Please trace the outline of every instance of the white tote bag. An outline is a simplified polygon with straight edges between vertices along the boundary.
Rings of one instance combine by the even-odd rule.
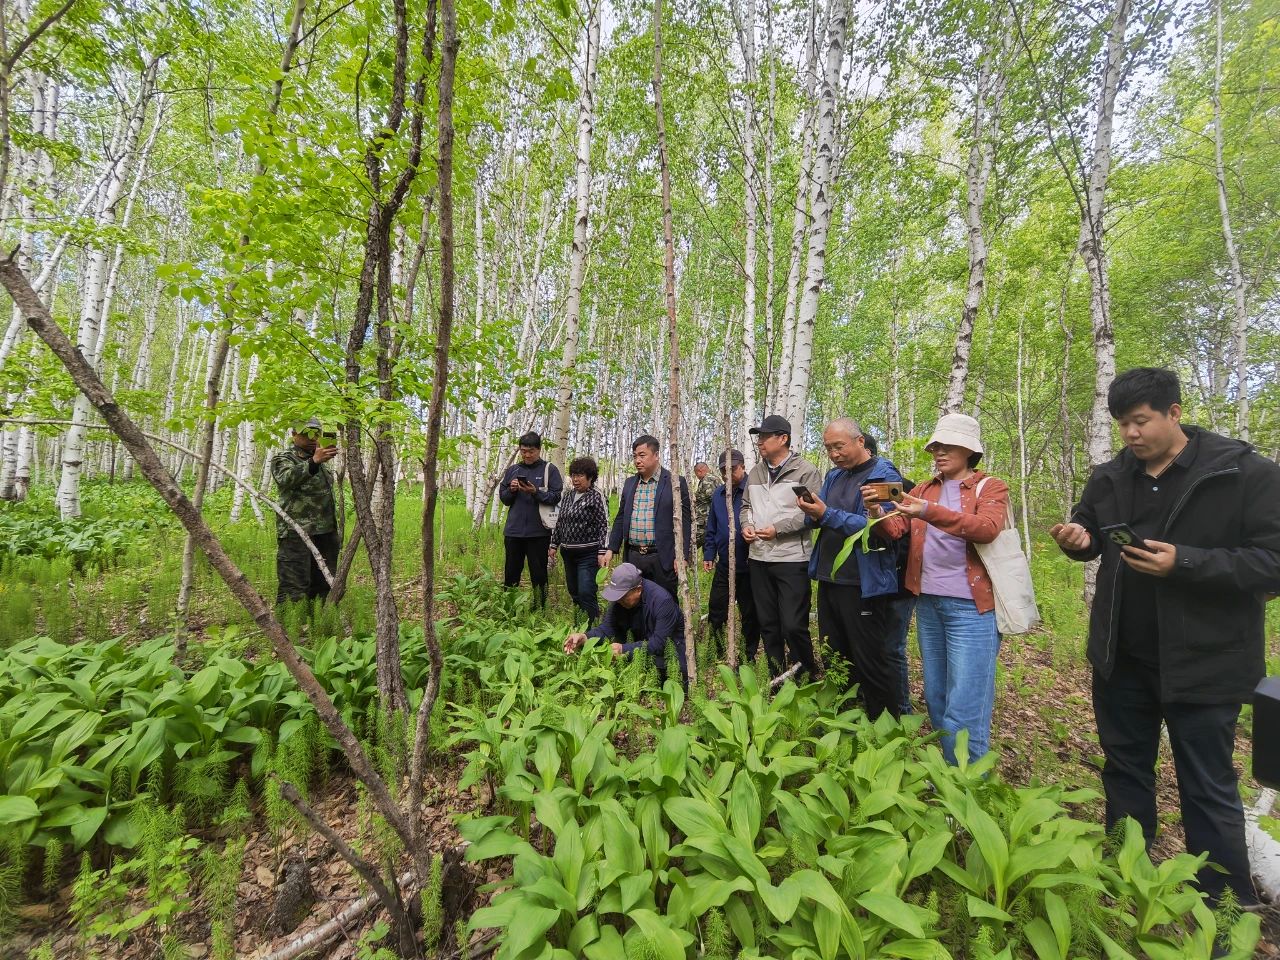
[[[1034,628],[1040,621],[1028,559],[1023,552],[1010,503],[1004,526],[995,540],[990,543],[973,543],[986,570],[993,588],[998,630],[1001,635],[1024,634]],[[979,498],[988,478],[984,478],[975,489],[975,499]]]

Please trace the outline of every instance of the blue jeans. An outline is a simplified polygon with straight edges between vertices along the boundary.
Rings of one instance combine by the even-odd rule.
[[[921,652],[924,677],[924,694],[931,724],[935,730],[942,732],[942,748],[948,763],[955,763],[955,734],[961,730],[968,730],[968,751],[970,762],[979,759],[989,751],[991,717],[993,712],[996,663],[1000,640],[994,611],[979,614],[973,600],[924,594],[920,596],[916,610],[918,640]]]
[[[586,615],[588,628],[596,623],[600,617],[600,611],[597,593],[596,575],[599,569],[598,557],[595,548],[579,550],[570,550],[561,548],[561,552],[567,589],[572,600]]]
[[[896,678],[901,713],[908,714],[913,713],[910,699],[907,646],[910,624],[917,601],[915,596],[909,594],[903,597],[893,599],[890,604],[891,625],[888,638],[887,653],[890,666]]]

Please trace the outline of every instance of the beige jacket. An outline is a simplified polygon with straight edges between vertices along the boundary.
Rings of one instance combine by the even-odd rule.
[[[750,543],[750,559],[770,563],[807,562],[811,552],[811,529],[805,527],[805,516],[796,504],[797,498],[792,486],[805,485],[816,497],[821,485],[821,478],[816,468],[796,452],[783,465],[776,481],[771,482],[767,463],[761,459],[749,472],[741,509],[741,525],[759,528],[775,526],[776,536],[770,541],[755,540]]]

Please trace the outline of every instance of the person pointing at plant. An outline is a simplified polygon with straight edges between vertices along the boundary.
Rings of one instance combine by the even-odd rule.
[[[687,667],[684,654],[684,621],[679,605],[666,589],[652,580],[644,578],[638,568],[630,563],[623,563],[614,568],[602,592],[609,606],[601,622],[589,631],[569,634],[564,643],[564,652],[571,655],[581,650],[590,637],[610,640],[613,654],[618,657],[629,657],[638,651],[643,651],[653,658],[661,684],[667,679],[666,648],[669,640],[673,645],[678,658],[683,685],[688,686]]]

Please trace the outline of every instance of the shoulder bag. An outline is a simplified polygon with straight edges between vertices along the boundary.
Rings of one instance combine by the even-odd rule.
[[[1029,563],[1023,551],[1010,503],[1004,525],[996,539],[990,543],[973,543],[992,585],[999,633],[1003,635],[1025,634],[1040,623]],[[975,499],[979,498],[988,478],[982,478],[975,491]]]
[[[559,503],[553,505],[538,501],[538,511],[541,523],[547,531],[553,531],[558,521],[559,513]],[[544,490],[548,489],[547,479],[550,463],[544,469],[543,482],[542,486]]]

